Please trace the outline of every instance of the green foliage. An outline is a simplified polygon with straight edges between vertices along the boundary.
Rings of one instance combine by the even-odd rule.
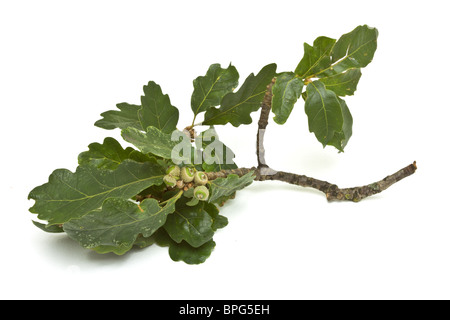
[[[342,97],[354,94],[361,76],[361,68],[366,67],[372,60],[377,47],[378,30],[364,25],[359,26],[349,33],[343,35],[337,40],[327,37],[317,37],[312,46],[306,43],[304,45],[304,55],[293,73],[287,72],[279,74],[273,87],[272,110],[275,115],[274,121],[279,124],[285,123],[299,97],[303,97],[305,101],[305,112],[308,118],[309,131],[314,133],[317,139],[323,146],[330,145],[335,147],[342,153],[352,134],[352,117],[349,109]]]
[[[226,178],[214,176],[215,172],[238,169],[233,151],[220,141],[215,126],[229,124],[235,127],[252,123],[251,114],[260,109],[269,85],[276,79],[272,89],[272,108],[275,123],[285,124],[300,96],[304,99],[309,129],[323,146],[329,145],[343,151],[351,136],[353,120],[349,109],[342,97],[354,94],[363,69],[372,59],[376,49],[377,29],[361,26],[337,39],[318,37],[312,45],[304,44],[304,55],[294,71],[276,73],[276,64],[265,65],[257,75],[250,74],[237,90],[239,75],[234,65],[223,68],[218,64],[212,64],[204,75],[193,80],[194,89],[191,98],[193,123],[182,131],[182,127],[178,127],[179,111],[156,83],[151,81],[144,87],[140,105],[119,103],[116,110],[105,111],[94,125],[108,130],[119,128],[123,139],[134,147],[124,147],[114,138],[108,137],[101,143],[92,143],[78,157],[78,166],[75,172],[59,168],[50,175],[48,182],[33,189],[27,197],[35,201],[29,211],[45,222],[32,221],[37,228],[50,233],[65,233],[84,247],[101,254],[113,253],[121,256],[133,248],[145,248],[154,244],[168,248],[171,259],[191,264],[202,263],[210,256],[216,245],[213,239],[215,232],[228,224],[228,218],[219,214],[219,207],[236,196],[237,192],[250,185],[256,177],[253,171],[241,176],[228,172]],[[194,135],[195,120],[201,113],[205,117],[201,124],[210,127]]]
[[[271,64],[266,66],[255,76],[253,73],[248,76],[244,83],[237,92],[228,94],[223,97],[220,108],[210,108],[206,113],[203,125],[223,125],[229,123],[236,127],[237,127],[243,124],[249,124],[253,121],[250,116],[251,113],[257,111],[260,107],[268,85],[272,80],[276,72],[276,64]]]
[[[219,64],[212,64],[208,70],[205,76],[200,76],[193,81],[194,89],[191,100],[191,107],[196,117],[200,113],[206,111],[212,107],[220,105],[222,98],[227,94],[233,91],[237,87],[238,83],[239,75],[235,67],[230,65],[227,69],[222,69]]]

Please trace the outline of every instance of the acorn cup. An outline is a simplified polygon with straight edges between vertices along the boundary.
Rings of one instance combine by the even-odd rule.
[[[184,167],[182,168],[181,169],[181,179],[186,183],[192,182],[194,180],[195,170],[196,169],[188,167]]]
[[[196,186],[194,190],[194,198],[195,198],[201,201],[206,201],[209,197],[209,192],[206,186]]]
[[[168,187],[172,187],[176,186],[177,182],[177,179],[174,177],[170,175],[165,175],[163,178],[163,180],[166,186]]]
[[[166,170],[166,174],[176,178],[178,181],[178,179],[180,176],[180,167],[176,166],[177,165],[172,165]]]
[[[208,178],[206,174],[205,173],[201,171],[197,171],[194,176],[194,181],[195,185],[200,186],[206,185],[207,181],[208,183]]]

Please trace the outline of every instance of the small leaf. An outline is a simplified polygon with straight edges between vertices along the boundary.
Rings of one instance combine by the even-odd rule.
[[[343,123],[342,130],[338,132],[335,132],[334,136],[332,140],[328,142],[328,145],[331,145],[337,148],[340,152],[344,152],[344,148],[347,144],[352,134],[352,127],[353,121],[352,116],[349,110],[345,101],[339,98],[338,99],[340,103],[343,117]]]
[[[194,206],[187,206],[187,199],[183,197],[177,202],[175,212],[168,217],[164,228],[173,240],[178,243],[184,240],[194,247],[198,247],[202,245],[213,237],[214,232],[211,226],[213,221],[208,212],[204,210],[203,201]]]
[[[147,132],[144,133],[134,128],[129,128],[122,130],[122,136],[124,140],[134,145],[144,153],[149,153],[167,159],[171,159],[176,155],[172,152],[179,149],[179,151],[184,150],[188,153],[190,153],[191,147],[190,139],[184,134],[182,132],[176,131],[172,134],[165,133],[155,127],[151,126],[147,128]],[[181,141],[177,140],[181,137]],[[186,157],[190,160],[189,156]]]
[[[183,261],[188,264],[197,264],[204,263],[211,254],[215,247],[216,243],[212,240],[211,240],[198,247],[193,247],[184,241],[179,244],[174,244],[170,245],[169,250],[169,254],[172,260],[177,261]]]
[[[175,210],[175,204],[181,195],[181,190],[176,196],[171,198],[162,208],[157,201],[153,199],[146,199],[138,205],[128,200],[117,198],[108,198],[103,204],[101,211],[96,211],[88,214],[81,218],[65,223],[63,227],[65,232],[73,239],[77,241],[85,248],[97,248],[101,245],[103,253],[108,249],[114,249],[113,252],[117,253],[116,248],[123,254],[126,248],[130,249],[135,242],[138,236],[149,237],[165,223],[168,215]]]
[[[331,64],[331,59],[330,55],[336,40],[331,38],[325,37],[317,37],[312,46],[311,46],[304,42],[304,55],[302,59],[295,70],[295,74],[299,76],[302,80],[306,78],[317,73],[322,70],[329,67]]]
[[[345,72],[333,75],[326,77],[318,79],[325,85],[326,89],[331,90],[336,93],[336,95],[340,96],[353,95],[356,90],[359,80],[361,76],[361,72],[360,69],[351,69]]]
[[[49,182],[35,188],[29,193],[28,199],[35,199],[35,203],[29,210],[33,213],[37,213],[39,219],[48,221],[50,225],[65,223],[72,219],[76,219],[80,218],[89,212],[100,207],[105,199],[113,197],[117,197],[128,199],[137,194],[141,191],[151,186],[163,183],[164,169],[160,166],[149,162],[143,163],[139,163],[129,160],[122,162],[115,170],[104,170],[89,166],[79,166],[75,173],[65,169],[57,169],[49,176]]]
[[[226,178],[218,178],[210,181],[210,196],[208,202],[213,203],[217,203],[217,201],[224,197],[231,196],[235,192],[244,188],[250,185],[253,181],[255,177],[253,171],[239,177],[238,175],[232,174],[228,175]]]
[[[366,25],[359,26],[352,31],[341,36],[335,44],[331,53],[332,61],[332,65],[315,74],[319,77],[328,76],[343,72],[346,70],[356,68],[362,68],[368,65],[372,60],[377,47],[377,42],[378,32],[376,28],[371,28]]]
[[[272,97],[272,110],[275,114],[274,121],[279,124],[284,124],[289,116],[294,106],[301,94],[303,86],[303,81],[292,73],[283,73],[280,75],[278,75],[275,83],[272,89],[273,96]]]
[[[164,95],[159,85],[152,81],[150,81],[147,86],[144,86],[144,96],[141,96],[141,101],[142,107],[138,112],[138,117],[143,131],[146,131],[147,127],[152,126],[160,130],[165,133],[172,133],[176,128],[179,116],[179,112],[177,108],[171,105],[168,95]]]
[[[333,139],[335,132],[339,132],[342,130],[343,122],[343,117],[339,100],[334,92],[326,89],[324,84],[319,81],[315,81],[308,84],[306,91],[307,93],[307,98],[305,102],[305,111],[308,117],[309,131],[314,133],[318,141],[321,142],[324,147]]]
[[[220,64],[212,64],[209,68],[205,76],[199,76],[193,81],[194,89],[191,99],[191,107],[195,116],[202,112],[206,111],[210,108],[220,105],[222,98],[228,93],[232,92],[237,87],[238,83],[239,75],[235,67],[230,64],[228,68],[226,69],[221,68]]]
[[[91,165],[97,167],[97,168],[113,170],[121,163],[125,160],[130,158],[130,154],[135,150],[130,147],[123,149],[118,141],[113,138],[109,137],[105,138],[103,144],[97,143],[93,143],[88,146],[89,150],[81,153],[78,157],[78,161],[79,165]]]
[[[95,124],[95,126],[105,129],[110,130],[117,128],[123,129],[125,128],[132,127],[137,129],[142,130],[142,126],[139,120],[138,116],[138,112],[141,107],[142,106],[125,103],[120,103],[115,106],[121,111],[114,110],[106,111],[100,115],[104,118],[99,120]]]
[[[265,66],[255,77],[253,73],[249,75],[237,92],[227,94],[222,100],[220,108],[211,108],[206,111],[203,125],[221,125],[229,123],[236,127],[240,126],[242,124],[249,124],[253,121],[250,116],[251,113],[257,111],[260,107],[264,97],[267,87],[275,75],[276,71],[276,63]]]

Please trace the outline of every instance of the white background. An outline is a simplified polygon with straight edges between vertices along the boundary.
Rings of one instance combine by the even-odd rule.
[[[449,19],[445,1],[201,1],[0,1],[0,44],[1,164],[0,299],[408,299],[450,299],[450,221],[448,205],[448,189],[449,97]],[[102,255],[86,250],[62,234],[46,234],[31,224],[35,216],[27,211],[34,202],[26,198],[31,189],[46,182],[50,173],[57,168],[76,169],[78,155],[92,142],[101,142],[106,136],[121,137],[118,130],[108,131],[92,126],[102,112],[113,109],[118,102],[139,103],[143,84],[155,80],[180,111],[180,128],[191,123],[190,97],[193,79],[205,73],[211,63],[234,64],[241,75],[240,84],[250,72],[258,72],[266,63],[277,62],[279,71],[293,70],[303,55],[303,42],[311,43],[320,35],[336,38],[362,23],[379,29],[378,48],[372,63],[365,68],[355,96],[346,99],[354,118],[353,136],[342,155],[331,147],[323,148],[308,131],[302,103],[298,104],[284,127],[270,121],[266,135],[267,162],[275,169],[305,174],[347,187],[374,182],[417,160],[418,171],[381,194],[358,203],[328,203],[322,193],[277,182],[259,182],[238,193],[237,198],[222,209],[230,224],[215,234],[216,248],[205,264],[195,266],[172,262],[166,249],[155,246],[131,252],[121,257]],[[236,153],[236,162],[242,167],[256,164],[255,148],[256,122],[249,126],[216,128],[222,140]]]

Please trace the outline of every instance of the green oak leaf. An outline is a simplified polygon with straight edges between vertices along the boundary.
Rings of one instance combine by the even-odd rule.
[[[138,117],[143,131],[146,131],[147,127],[152,126],[160,130],[165,133],[172,133],[176,128],[179,117],[179,112],[177,108],[171,105],[168,95],[164,95],[159,85],[152,81],[151,81],[143,88],[144,96],[141,96],[141,101],[142,107],[138,112]]]
[[[304,79],[319,72],[320,71],[327,68],[331,65],[331,59],[330,55],[336,40],[331,38],[321,36],[315,39],[312,47],[308,43],[304,43],[304,55],[302,59],[295,70],[295,74],[297,75],[302,79]]]
[[[78,161],[79,165],[91,165],[97,167],[97,168],[113,170],[121,163],[125,160],[130,158],[130,154],[135,150],[130,147],[123,149],[119,142],[113,138],[108,137],[104,139],[103,144],[97,143],[93,143],[88,146],[89,150],[81,153],[78,157]]]
[[[205,204],[204,202],[204,210],[207,211],[210,216],[213,220],[213,222],[211,226],[212,230],[215,231],[218,229],[223,228],[228,225],[228,218],[219,214],[219,209],[215,204],[206,202]]]
[[[105,170],[90,166],[79,166],[74,174],[66,169],[57,169],[49,176],[49,182],[35,188],[29,193],[28,199],[35,199],[35,204],[30,208],[30,212],[38,214],[39,219],[48,221],[49,225],[66,223],[71,220],[80,218],[93,210],[100,208],[105,199],[113,197],[118,197],[126,199],[133,197],[141,191],[153,185],[158,185],[163,183],[163,177],[166,171],[160,166],[151,162],[139,163],[129,160],[125,160],[114,170]]]
[[[95,122],[95,126],[105,129],[110,130],[117,128],[121,129],[131,127],[136,128],[142,131],[142,127],[138,117],[138,111],[142,106],[125,103],[120,103],[115,106],[120,110],[111,110],[101,113],[101,115],[103,118]]]
[[[206,210],[204,210],[204,202],[200,202],[194,206],[187,205],[188,199],[183,196],[177,203],[174,213],[169,216],[168,217],[164,228],[173,240],[177,243],[180,243],[183,239],[193,247],[198,247],[211,240],[214,234],[212,227],[213,220]]]
[[[109,130],[117,128],[124,129],[131,127],[145,132],[148,126],[153,126],[166,133],[171,133],[176,127],[179,116],[179,112],[177,108],[171,105],[168,95],[164,95],[159,85],[152,81],[150,81],[147,86],[144,86],[144,96],[141,97],[142,106],[125,103],[121,103],[116,105],[119,110],[109,110],[100,115],[104,118],[96,121],[95,126]]]
[[[255,177],[253,171],[252,171],[240,177],[235,174],[231,174],[224,178],[218,178],[213,180],[209,182],[210,186],[210,196],[207,202],[214,203],[218,203],[217,201],[226,197],[233,195],[233,193],[246,187],[250,185],[253,181]]]
[[[293,73],[287,72],[281,74],[277,76],[276,81],[272,88],[272,110],[275,115],[274,121],[279,124],[284,124],[289,116],[295,104],[301,95],[303,87],[303,81]]]
[[[216,245],[216,244],[213,240],[209,240],[209,241],[198,247],[193,247],[184,241],[178,244],[173,244],[169,246],[169,255],[173,261],[183,261],[188,264],[197,264],[204,263],[209,256],[210,256]]]
[[[205,262],[206,260],[211,254],[215,246],[215,242],[211,239],[199,247],[195,248],[190,245],[185,241],[181,241],[180,243],[176,243],[163,228],[158,229],[152,237],[157,245],[163,247],[169,247],[169,255],[173,261],[183,261],[188,264],[199,264]]]
[[[165,133],[155,127],[149,126],[145,133],[133,128],[127,128],[122,131],[122,136],[124,140],[135,145],[138,149],[144,153],[149,153],[167,159],[172,159],[175,157],[179,157],[180,151],[190,150],[191,146],[190,139],[183,133],[179,131],[175,131],[171,134]],[[178,150],[177,154],[173,153]]]
[[[276,64],[270,64],[261,69],[261,71],[255,76],[253,73],[249,75],[237,92],[229,93],[223,97],[220,108],[211,108],[206,111],[203,125],[221,125],[229,123],[236,127],[240,126],[242,124],[250,124],[252,121],[250,114],[256,111],[260,108],[262,102],[268,85],[269,85],[276,73]]]
[[[202,112],[206,111],[210,108],[220,105],[222,98],[228,93],[232,92],[237,87],[238,83],[239,75],[235,67],[230,64],[228,68],[226,69],[221,68],[220,64],[212,64],[209,68],[205,76],[198,76],[193,82],[194,90],[191,99],[191,107],[195,116]]]
[[[202,158],[202,169],[207,172],[214,172],[227,169],[236,169],[237,167],[233,160],[235,156],[231,149],[224,144],[220,141],[216,130],[212,127],[199,134],[199,135],[195,140],[197,150],[201,150]]]
[[[340,73],[333,75],[321,78],[318,80],[325,85],[326,89],[331,90],[336,93],[336,95],[340,96],[353,95],[357,88],[357,85],[361,76],[361,71],[358,67],[358,69],[350,69],[343,73]]]
[[[344,152],[344,148],[347,144],[352,134],[352,129],[353,119],[349,109],[345,101],[339,98],[338,98],[341,107],[343,118],[343,123],[342,130],[338,132],[335,132],[334,137],[327,144],[336,147],[340,152]]]
[[[308,117],[309,131],[314,133],[318,141],[321,142],[324,147],[333,139],[335,132],[339,132],[342,130],[343,122],[343,117],[340,103],[335,93],[331,90],[327,90],[322,82],[318,81],[310,82],[306,88],[307,98],[305,102],[305,111]]]
[[[341,73],[349,69],[366,67],[372,60],[377,47],[378,29],[369,27],[366,25],[356,27],[353,31],[341,36],[335,44],[331,52],[331,65],[315,74],[318,77],[323,77]]]
[[[97,248],[96,251],[104,253],[109,251],[118,254],[123,254],[132,247],[139,235],[144,237],[148,237],[165,224],[168,215],[175,210],[175,204],[183,192],[180,191],[177,195],[169,199],[162,208],[156,199],[145,199],[139,204],[120,198],[109,198],[105,200],[100,211],[94,211],[78,219],[69,221],[63,225],[64,231],[73,239],[77,241],[85,248]]]

